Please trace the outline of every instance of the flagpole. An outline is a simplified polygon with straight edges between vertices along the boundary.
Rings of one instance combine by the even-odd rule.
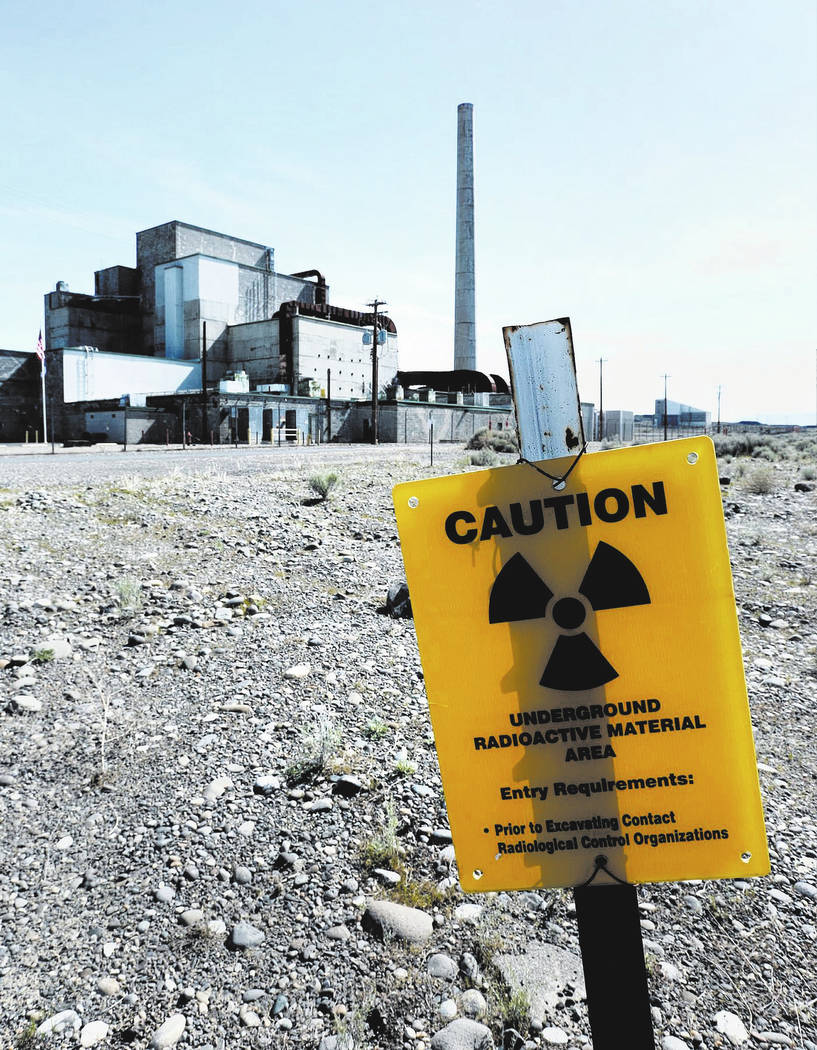
[[[42,395],[43,432],[43,438],[45,444],[48,441],[47,432],[46,407],[45,376],[45,367],[44,360],[41,369]]]
[[[40,328],[36,349],[36,353],[41,362],[42,405],[43,427],[43,440],[46,444],[48,439],[47,432],[46,405],[46,390],[45,386],[46,366],[45,346],[43,341],[42,330]]]

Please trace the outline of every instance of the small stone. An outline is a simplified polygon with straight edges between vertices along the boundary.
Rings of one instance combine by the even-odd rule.
[[[795,892],[812,900],[817,900],[817,887],[809,883],[803,881],[799,881],[793,886]]]
[[[671,1035],[668,1035],[663,1038],[661,1045],[661,1050],[690,1050],[690,1048],[686,1042],[675,1036]]]
[[[557,1046],[561,1046],[565,1045],[569,1042],[569,1038],[566,1032],[562,1029],[555,1026],[542,1028],[541,1036],[547,1045]]]
[[[56,636],[47,639],[43,644],[37,647],[38,651],[46,650],[51,652],[51,660],[59,660],[71,658],[73,654],[73,650],[71,645],[66,638]]]
[[[215,801],[223,795],[226,790],[234,786],[231,778],[227,777],[219,777],[212,781],[205,789],[203,793],[205,799],[209,801]]]
[[[457,1016],[458,1008],[455,1000],[451,998],[441,1001],[439,1008],[439,1014],[442,1020],[448,1022],[452,1020]]]
[[[253,793],[265,796],[269,796],[280,790],[281,784],[279,777],[271,775],[264,775],[256,778],[253,784]]]
[[[450,956],[440,953],[435,953],[429,959],[427,965],[427,972],[433,977],[444,980],[454,980],[458,973],[458,967],[456,963]]]
[[[359,793],[362,789],[362,783],[358,778],[352,775],[342,775],[332,784],[332,792],[346,798],[353,797]]]
[[[94,1021],[86,1024],[82,1029],[80,1035],[80,1045],[83,1047],[92,1047],[106,1038],[109,1032],[109,1025],[102,1021]]]
[[[489,1028],[481,1023],[464,1018],[451,1021],[447,1026],[436,1033],[431,1040],[431,1050],[494,1050],[494,1043]]]
[[[741,1045],[749,1040],[749,1034],[742,1020],[736,1015],[727,1010],[717,1012],[714,1019],[717,1030],[724,1035],[735,1046]]]
[[[390,585],[387,592],[385,608],[388,615],[394,618],[412,618],[412,610],[408,586],[404,580],[400,582]]]
[[[284,673],[284,677],[291,680],[300,680],[306,678],[311,672],[311,665],[307,663],[292,665]]]
[[[373,872],[382,883],[391,886],[397,886],[401,881],[401,875],[398,873],[388,869],[376,868]]]
[[[660,960],[658,964],[658,968],[663,978],[670,982],[679,982],[683,981],[682,973],[678,967],[668,961]]]
[[[247,867],[239,865],[234,868],[233,878],[235,882],[241,885],[249,885],[252,881],[252,873]]]
[[[242,1023],[245,1027],[253,1028],[261,1026],[261,1019],[256,1012],[248,1008],[244,1007],[239,1012],[239,1016]]]
[[[43,707],[43,702],[32,696],[23,694],[19,694],[10,701],[7,709],[11,712],[24,713],[39,713]]]
[[[265,935],[262,931],[250,924],[242,921],[236,924],[233,928],[230,934],[230,946],[237,949],[246,949],[255,948],[261,945],[266,940]]]
[[[97,990],[102,994],[106,996],[118,995],[121,990],[120,984],[116,979],[108,977],[102,977],[97,983]]]
[[[364,913],[362,921],[363,930],[381,939],[390,934],[400,940],[413,944],[421,944],[430,939],[433,933],[433,919],[421,910],[389,901],[370,901]]]
[[[175,889],[167,884],[160,883],[158,887],[152,892],[156,900],[162,903],[169,903],[175,898]]]
[[[455,908],[454,915],[455,919],[460,922],[475,924],[481,916],[483,911],[483,906],[468,902],[460,905]]]
[[[153,1050],[163,1050],[176,1044],[184,1031],[187,1022],[183,1014],[177,1013],[169,1017],[152,1036],[150,1046]]]
[[[204,920],[204,912],[198,909],[189,909],[182,912],[179,916],[179,920],[183,926],[192,927],[201,924]]]
[[[476,989],[468,989],[460,996],[460,1007],[463,1013],[466,1017],[475,1018],[486,1015],[487,1009],[487,1003],[482,993]]]
[[[69,1009],[57,1013],[42,1021],[36,1030],[36,1036],[48,1036],[52,1034],[60,1034],[70,1029],[75,1031],[79,1031],[81,1024],[81,1020],[78,1014],[73,1010]]]
[[[342,942],[348,941],[351,935],[349,930],[344,923],[327,929],[326,937],[332,940]]]

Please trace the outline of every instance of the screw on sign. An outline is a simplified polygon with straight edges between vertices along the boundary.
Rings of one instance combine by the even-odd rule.
[[[394,489],[395,508],[446,801],[463,890],[474,892],[573,886],[595,1050],[621,1047],[619,1024],[626,1017],[627,1045],[634,1050],[653,1046],[635,883],[766,874],[768,859],[714,450],[707,437],[581,455],[584,446],[537,446],[529,434],[582,434],[568,324],[565,320],[505,333],[531,353],[544,344],[548,366],[509,354],[523,459],[518,465],[402,484]],[[540,391],[553,389],[544,373],[573,388],[532,406]]]

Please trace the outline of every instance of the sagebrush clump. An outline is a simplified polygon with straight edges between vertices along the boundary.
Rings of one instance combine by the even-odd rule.
[[[500,431],[483,428],[475,433],[466,444],[466,449],[471,450],[489,449],[496,453],[517,454],[519,449],[518,440],[515,430],[504,430]]]
[[[499,457],[491,448],[486,447],[471,453],[469,458],[471,466],[495,466],[499,461]]]
[[[747,472],[742,481],[743,487],[749,492],[754,494],[763,495],[769,494],[775,491],[776,487],[776,482],[774,470],[769,466],[763,465],[759,465]]]

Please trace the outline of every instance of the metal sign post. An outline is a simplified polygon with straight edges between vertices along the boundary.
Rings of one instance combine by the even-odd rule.
[[[636,891],[632,885],[588,885],[573,889],[594,1050],[620,1050],[624,1039],[629,1050],[654,1050],[654,1039]],[[539,324],[503,328],[522,456],[532,462],[579,454],[585,445],[569,318]],[[556,490],[558,483],[548,483]]]

